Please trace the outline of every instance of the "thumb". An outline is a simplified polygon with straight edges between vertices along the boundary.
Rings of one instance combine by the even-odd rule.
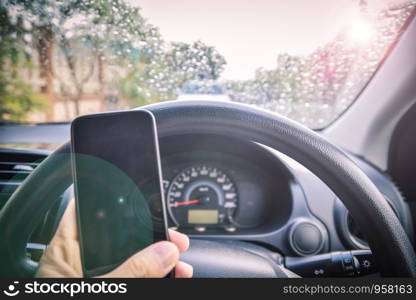
[[[161,241],[150,246],[132,256],[121,265],[114,270],[102,276],[109,278],[113,277],[120,278],[132,277],[141,278],[161,278],[166,276],[174,267],[178,263],[179,257],[179,250],[173,243],[166,241]]]

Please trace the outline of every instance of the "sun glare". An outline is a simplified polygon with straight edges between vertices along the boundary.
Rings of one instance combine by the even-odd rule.
[[[356,18],[353,22],[348,32],[348,35],[351,40],[361,43],[365,42],[369,42],[374,35],[375,34],[375,30],[371,23],[368,21],[364,20],[360,18]]]

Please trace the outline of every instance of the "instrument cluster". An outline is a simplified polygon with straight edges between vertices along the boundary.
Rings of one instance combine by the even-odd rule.
[[[203,141],[193,144],[194,139],[182,139],[180,144],[173,141],[165,142],[170,145],[166,147],[161,143],[162,165],[169,226],[176,227],[183,232],[203,234],[237,234],[260,233],[264,230],[272,230],[282,224],[289,218],[291,210],[291,192],[287,170],[284,165],[267,151],[252,143],[247,143],[239,146],[234,143],[219,141],[215,136],[216,143],[210,141],[206,136]],[[221,142],[221,148],[217,147]],[[167,153],[162,150],[168,149]],[[244,151],[237,151],[244,148]]]

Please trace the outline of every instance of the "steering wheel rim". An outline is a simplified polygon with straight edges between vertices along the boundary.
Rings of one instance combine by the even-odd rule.
[[[204,101],[171,101],[144,107],[155,115],[160,138],[177,134],[204,133],[227,135],[257,142],[278,150],[296,160],[309,169],[325,182],[341,200],[350,212],[367,237],[383,276],[416,277],[416,257],[413,247],[402,226],[386,200],[367,176],[344,152],[313,131],[285,117],[263,110],[249,106],[230,102]],[[70,150],[68,142],[57,150],[39,165],[12,196],[0,213],[0,241],[9,241],[0,245],[0,262],[2,266],[7,266],[0,271],[5,276],[32,276],[36,267],[25,255],[25,246],[35,225],[59,196],[72,182],[71,169],[69,157]],[[39,177],[48,185],[39,188]],[[58,174],[50,170],[61,170]]]

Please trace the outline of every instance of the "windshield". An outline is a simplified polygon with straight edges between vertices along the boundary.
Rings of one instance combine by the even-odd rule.
[[[199,1],[191,0],[173,1],[151,0],[43,0],[21,1],[5,0],[0,3],[0,121],[37,123],[70,121],[78,115],[105,111],[131,108],[162,101],[195,99],[233,101],[257,106],[286,116],[315,129],[327,126],[349,107],[374,73],[390,47],[397,38],[416,5],[415,1],[397,0],[371,1],[359,0],[271,1],[267,0],[249,1]]]

